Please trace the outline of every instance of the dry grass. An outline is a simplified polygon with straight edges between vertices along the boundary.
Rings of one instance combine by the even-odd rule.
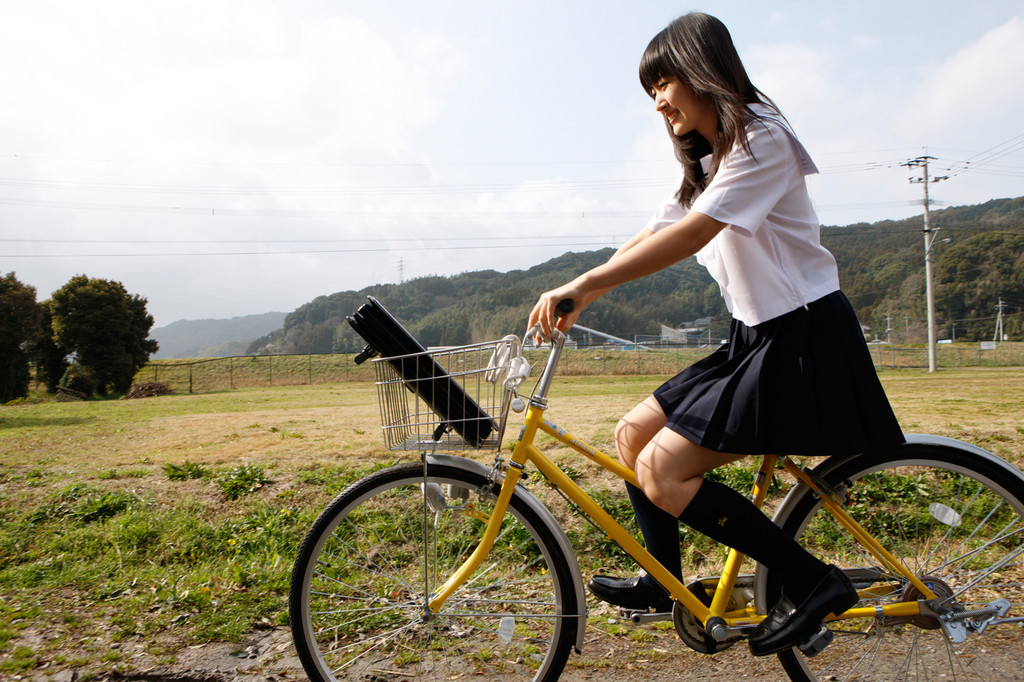
[[[370,465],[397,458],[382,449],[374,387],[366,382],[257,389],[199,395],[178,395],[129,401],[39,402],[0,406],[0,554],[0,662],[0,676],[70,669],[128,673],[171,658],[182,646],[238,636],[267,619],[270,626],[283,626],[290,549],[336,489],[334,482]],[[1024,463],[1024,368],[944,370],[933,375],[917,370],[882,371],[881,378],[905,431],[934,433],[975,443],[1021,467]],[[62,557],[44,556],[40,538],[25,534],[30,521],[76,484],[98,491],[131,495],[146,503],[133,511],[136,526],[152,524],[152,543],[171,542],[157,532],[163,525],[185,524],[176,534],[185,536],[194,526],[205,529],[207,558],[184,557],[140,544],[133,559],[113,524],[75,528],[78,555],[57,573],[52,565]],[[575,376],[556,381],[548,418],[609,453],[613,428],[619,416],[650,393],[661,377]],[[240,500],[227,500],[208,480],[169,481],[163,466],[188,462],[216,471],[247,464],[263,468],[273,483]],[[543,447],[559,462],[576,470],[584,486],[614,501],[622,497],[620,485],[587,461],[550,442]],[[238,553],[250,519],[269,520],[279,525],[278,563]],[[263,584],[246,575],[261,561],[267,565]],[[511,415],[505,442],[517,433],[522,416]],[[139,653],[111,656],[110,641],[125,643],[118,651]],[[209,617],[230,613],[232,622],[210,622]],[[47,534],[66,532],[60,524],[45,525]],[[159,640],[160,648],[133,646]]]
[[[904,431],[910,433],[930,433],[960,439],[980,446],[1006,459],[1018,467],[1024,466],[1024,370],[1017,368],[974,368],[928,374],[922,371],[889,371],[880,375]]]

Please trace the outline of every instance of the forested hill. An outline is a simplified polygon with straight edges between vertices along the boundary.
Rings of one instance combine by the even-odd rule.
[[[609,258],[611,248],[597,251],[568,253],[522,272],[475,271],[449,277],[425,277],[399,284],[385,284],[319,297],[288,315],[282,328],[252,343],[249,353],[321,353],[358,351],[364,344],[345,321],[370,295],[379,299],[425,346],[452,345],[490,339],[524,331],[527,315],[539,293],[559,285]],[[1008,305],[1004,310],[1006,332],[1017,339],[1024,327],[1024,197],[995,200],[979,205],[949,208],[931,213],[931,227],[942,229],[933,251],[939,338],[948,337],[955,322],[957,338],[991,339],[996,305],[1000,296]],[[822,242],[837,256],[842,286],[863,322],[884,338],[887,326],[898,329],[902,340],[921,341],[924,327],[924,252],[921,217],[911,219],[822,228]],[[658,334],[662,324],[676,328],[688,321],[711,317],[715,338],[725,333],[729,318],[718,287],[692,257],[655,275],[621,286],[588,308],[580,319],[580,324],[628,339],[635,334]]]

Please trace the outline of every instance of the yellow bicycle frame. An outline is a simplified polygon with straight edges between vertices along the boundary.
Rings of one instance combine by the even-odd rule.
[[[437,591],[427,605],[430,613],[437,613],[449,597],[464,584],[485,559],[498,535],[511,498],[527,464],[533,464],[545,478],[585,513],[644,569],[669,591],[672,597],[704,624],[712,618],[721,618],[727,627],[740,629],[754,626],[764,618],[751,607],[726,612],[745,555],[730,549],[710,606],[706,606],[583,490],[533,444],[538,432],[544,433],[628,482],[637,485],[636,474],[618,461],[544,419],[544,404],[531,402],[526,412],[524,424],[505,471],[505,476],[479,545],[463,564]],[[883,547],[847,513],[835,494],[787,457],[768,455],[763,457],[753,488],[753,501],[759,508],[763,506],[775,468],[780,465],[821,499],[822,504],[855,539],[895,574],[906,578],[926,600],[935,598],[935,593]],[[853,608],[829,620],[871,617],[910,616],[922,613],[918,601],[908,601],[877,607]]]

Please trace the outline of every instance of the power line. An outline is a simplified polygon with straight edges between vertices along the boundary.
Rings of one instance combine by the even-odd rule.
[[[0,177],[0,186],[23,188],[99,192],[252,196],[374,196],[455,194],[496,192],[519,193],[554,191],[628,189],[647,187],[664,187],[665,178],[643,178],[623,180],[549,180],[486,184],[436,185],[307,186],[216,185],[154,184],[47,180]]]
[[[422,218],[436,218],[474,220],[571,219],[594,218],[648,218],[651,211],[614,211],[610,210],[580,211],[516,211],[512,210],[490,211],[351,211],[316,210],[236,209],[229,208],[112,204],[20,199],[0,197],[0,204],[59,209],[119,212],[164,213],[183,215],[278,218],[385,220]]]
[[[86,253],[36,254],[0,254],[0,258],[23,259],[89,258],[201,257],[250,256],[285,255],[338,254],[414,251],[452,251],[471,250],[522,249],[522,243],[491,245],[465,245],[460,243],[448,245],[422,245],[408,241],[402,245],[391,247],[375,247],[340,249],[325,249],[262,251],[189,252],[117,253]],[[609,247],[613,245],[609,241],[591,242],[572,241],[565,243],[551,243],[542,245],[549,248]]]
[[[837,174],[855,172],[863,172],[889,169],[897,167],[901,165],[901,160],[891,160],[889,161],[870,161],[866,162],[842,164],[827,166],[819,166],[819,174]]]
[[[995,161],[1024,150],[1024,132],[972,156],[947,169],[951,175],[959,175],[969,170],[972,171],[990,164]]]
[[[452,219],[531,219],[566,218],[570,219],[593,218],[648,218],[651,210],[522,211],[342,211],[318,210],[244,209],[205,207],[141,205],[23,199],[0,197],[0,204],[58,209],[118,212],[165,213],[189,215],[286,218],[315,218],[330,219],[334,218],[371,219],[436,218],[440,217]],[[902,207],[916,203],[903,201],[887,201],[883,202],[860,202],[853,204],[823,204],[815,206],[818,211],[845,210],[864,208]]]
[[[165,194],[269,197],[352,197],[437,196],[479,193],[602,192],[666,186],[664,178],[597,180],[562,180],[492,184],[324,186],[305,185],[283,186],[176,184],[103,182],[0,177],[0,185],[16,189],[52,190],[58,192],[109,192],[133,194]],[[246,209],[219,207],[115,204],[91,202],[0,197],[0,204],[82,211],[102,211],[267,218],[379,220],[422,219],[471,220],[512,220],[645,219],[650,215],[648,210],[622,211],[377,211]],[[1024,149],[1023,133],[961,160],[947,160],[929,157],[934,166],[946,167],[946,178],[967,172],[1006,177],[1024,177],[1024,167],[994,163]],[[181,165],[362,166],[404,167],[463,166],[468,167],[549,165],[555,162],[405,163],[299,162],[164,162],[152,160],[74,159],[11,155],[7,158],[105,163],[167,163]],[[822,174],[868,172],[908,165],[898,160],[884,159],[821,166]],[[818,205],[816,209],[822,212],[871,208],[902,207],[907,203],[890,201]],[[593,165],[618,163],[602,161],[556,162],[560,165]],[[826,152],[821,155],[833,157],[862,152]],[[870,153],[887,153],[899,150],[876,150]]]
[[[206,166],[217,167],[230,166],[250,168],[256,167],[373,168],[402,168],[413,169],[483,167],[561,166],[646,165],[664,163],[664,159],[584,160],[468,161],[391,162],[331,161],[280,161],[258,160],[245,161],[229,160],[203,160],[131,159],[104,157],[68,157],[14,154],[0,155],[0,159],[60,162],[117,165],[196,166]]]
[[[78,239],[0,238],[0,243],[90,244],[142,244],[165,245],[170,244],[187,245],[228,244],[303,244],[378,243],[390,238],[379,235],[372,238],[290,239],[206,239],[202,240],[190,239]],[[515,236],[483,236],[461,237],[457,236],[435,237],[416,237],[415,242],[451,242],[456,239],[487,242],[494,241],[513,241],[521,243],[524,238],[533,241],[553,239],[563,240],[574,235],[534,235],[520,234]],[[586,237],[603,237],[609,239],[621,239],[622,235],[591,235]],[[408,240],[404,236],[399,239]]]

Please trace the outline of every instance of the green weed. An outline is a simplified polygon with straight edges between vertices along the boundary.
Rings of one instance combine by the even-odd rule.
[[[229,499],[237,499],[243,495],[256,492],[265,485],[272,482],[265,474],[262,468],[256,465],[241,465],[224,472],[217,480],[217,485]]]
[[[209,468],[201,464],[190,462],[186,460],[183,465],[176,465],[172,463],[167,463],[162,467],[165,474],[169,480],[176,481],[180,481],[192,479],[201,479],[210,477],[212,473]]]
[[[84,523],[89,523],[114,516],[133,507],[144,504],[143,500],[134,493],[123,491],[100,491],[83,484],[73,484],[58,491],[51,503],[40,506],[31,514],[30,519],[35,523],[68,517]]]

